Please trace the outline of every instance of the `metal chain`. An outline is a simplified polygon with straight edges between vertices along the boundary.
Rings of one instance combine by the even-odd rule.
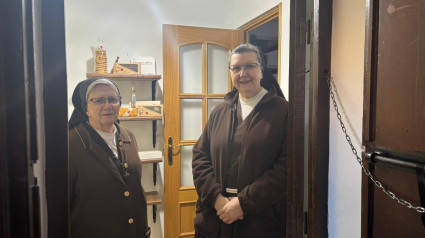
[[[334,81],[332,80],[331,82],[333,86],[333,90],[334,90],[336,96],[337,102],[338,103],[343,115],[347,122],[351,132],[354,137],[356,143],[357,142],[358,147],[359,146],[363,145],[362,144],[360,140],[358,135],[354,129],[354,128],[347,114],[341,99],[338,92],[337,88]]]
[[[373,176],[371,173],[364,165],[361,158],[358,156],[357,151],[353,145],[350,137],[347,133],[346,127],[345,126],[342,120],[341,114],[339,113],[338,106],[336,102],[334,93],[333,92],[333,87],[336,92],[336,87],[331,76],[328,79],[328,84],[330,95],[331,98],[339,121],[343,132],[344,132],[345,136],[345,137],[351,148],[353,154],[355,155],[358,162],[362,168],[363,172],[369,177],[372,182],[392,199],[396,200],[399,204],[403,205],[420,213],[425,213],[425,208],[423,207],[418,206],[414,206],[409,202],[400,198],[399,198],[392,192],[383,186],[382,183],[375,178]]]

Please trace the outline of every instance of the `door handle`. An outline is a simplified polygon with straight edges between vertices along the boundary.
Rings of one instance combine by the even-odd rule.
[[[171,166],[173,163],[173,141],[171,135],[168,139],[168,164]]]
[[[173,149],[180,147],[183,144],[179,144],[173,147],[173,140],[171,136],[168,139],[168,163],[169,165],[173,165]]]

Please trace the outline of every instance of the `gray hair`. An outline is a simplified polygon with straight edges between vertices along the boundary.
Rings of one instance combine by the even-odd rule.
[[[96,86],[100,84],[104,84],[112,86],[116,92],[119,97],[120,95],[119,91],[117,87],[114,83],[109,80],[105,78],[99,78],[91,83],[88,87],[86,93],[86,103],[88,100],[88,98],[91,92],[95,87]]]
[[[262,71],[264,67],[263,66],[262,53],[260,49],[256,46],[249,43],[245,43],[238,46],[234,49],[232,51],[229,58],[228,63],[229,68],[230,66],[230,60],[233,55],[236,54],[251,52],[257,53],[256,54],[258,62],[260,64]]]

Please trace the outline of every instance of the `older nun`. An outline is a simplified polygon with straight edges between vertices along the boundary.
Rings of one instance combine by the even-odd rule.
[[[132,238],[149,237],[150,230],[147,224],[147,215],[146,198],[141,183],[141,167],[136,140],[132,132],[117,123],[119,110],[121,105],[121,99],[119,91],[116,85],[108,79],[88,79],[79,83],[75,88],[72,98],[74,109],[69,122],[69,150],[71,233],[72,238],[91,238],[95,237],[110,238],[117,238],[121,237]]]

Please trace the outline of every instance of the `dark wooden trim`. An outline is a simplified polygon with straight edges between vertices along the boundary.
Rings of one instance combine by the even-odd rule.
[[[363,133],[362,139],[364,144],[374,140],[374,133],[372,129],[374,126],[374,116],[372,112],[375,110],[375,105],[373,104],[376,94],[376,71],[377,61],[376,57],[377,53],[377,37],[379,24],[378,23],[378,0],[368,0],[366,4],[365,35],[364,78],[363,122]]]
[[[304,140],[305,104],[305,68],[306,40],[305,36],[306,4],[306,0],[291,0],[290,7],[290,47],[289,70],[289,108],[288,131],[288,150],[287,173],[287,193],[286,238],[299,237],[303,237],[303,210],[304,188]]]
[[[308,237],[328,237],[328,187],[329,153],[329,91],[327,79],[331,71],[331,50],[332,28],[332,18],[333,0],[315,0],[313,11],[314,16],[312,30],[314,36],[313,43],[317,56],[312,58],[312,67],[317,67],[316,73],[312,73],[310,79],[309,112],[309,125],[310,125],[308,146],[309,156],[308,163],[309,179],[308,184],[309,192],[308,211],[309,215],[308,228]]]
[[[376,43],[378,31],[378,0],[367,0],[366,5],[365,34],[364,70],[363,113],[363,120],[362,143],[364,146],[370,141],[374,141],[374,133],[372,129],[374,125],[373,111],[375,110],[375,104],[374,106],[376,91],[376,70],[377,60],[375,56],[377,55],[377,43]],[[374,184],[363,172],[362,177],[362,191],[361,206],[362,210],[361,217],[361,237],[372,237],[373,231],[373,210]],[[373,175],[374,173],[374,166],[368,163],[364,159],[364,153],[362,157],[366,168],[368,168]]]
[[[41,19],[42,33],[42,55],[44,102],[45,133],[46,163],[46,188],[48,219],[48,237],[68,237],[69,233],[69,209],[68,186],[68,122],[67,109],[66,105],[68,105],[65,44],[64,2],[59,0],[46,0],[41,2],[41,9],[42,15]]]
[[[5,63],[6,59],[4,54],[6,45],[4,43],[5,38],[3,33],[0,37],[0,131],[3,133],[0,133],[0,193],[2,194],[0,197],[0,236],[2,237],[9,238],[11,233],[10,228],[10,220],[9,199],[10,195],[9,188],[10,188],[9,181],[9,173],[7,157],[7,136],[6,132],[7,126],[6,122],[7,120],[6,113],[7,109],[6,94],[6,77],[5,70],[6,66]],[[2,17],[0,21],[1,30],[3,27],[5,22]],[[0,15],[5,16],[3,11],[0,10]]]
[[[40,237],[34,232],[39,229],[34,223],[34,216],[38,214],[33,210],[33,194],[31,190],[35,183],[33,175],[32,164],[36,144],[35,139],[35,119],[28,113],[33,111],[34,103],[30,101],[33,95],[34,85],[33,70],[32,23],[31,5],[31,1],[5,1],[0,9],[0,127],[0,195],[0,236],[5,238],[18,237]]]
[[[374,193],[374,185],[373,183],[366,174],[362,173],[362,186],[361,209],[361,237],[365,238],[368,237],[372,237],[373,233],[373,223],[374,215],[373,211]],[[365,167],[374,175],[374,165],[367,163],[363,160]]]
[[[253,19],[239,27],[237,29],[245,31],[251,31],[259,26],[264,24],[271,20],[272,20],[277,17],[279,17],[279,13],[281,10],[281,4],[283,3],[279,3],[279,4],[265,12]],[[246,32],[245,33],[245,38],[246,36]]]
[[[373,14],[372,5],[371,0],[367,0],[366,4],[365,25],[365,37],[364,74],[364,80],[363,103],[363,119],[362,144],[369,140],[369,132],[370,124],[369,117],[370,109],[369,111],[370,99],[370,90],[371,68],[371,63],[372,54],[370,54],[372,46],[372,40],[371,33],[372,35]],[[368,201],[369,193],[370,191],[373,195],[373,190],[369,191],[369,183],[368,179],[366,175],[362,173],[362,186],[361,209],[361,237],[368,237],[368,222],[367,215],[369,211],[369,205]],[[364,158],[364,152],[363,155]]]

